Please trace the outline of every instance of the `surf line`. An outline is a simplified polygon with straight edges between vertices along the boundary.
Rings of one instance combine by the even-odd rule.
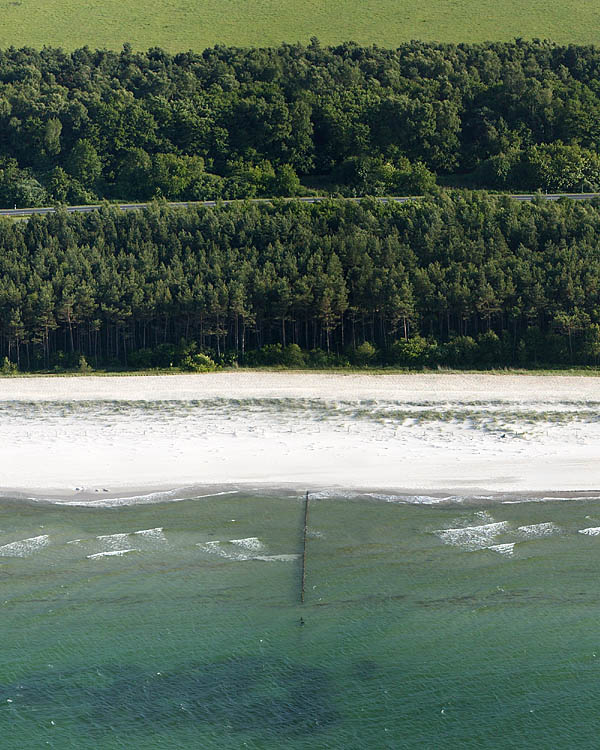
[[[307,490],[305,498],[304,517],[303,541],[302,570],[300,600],[303,605],[305,598],[306,563],[307,555],[307,534],[308,524],[309,502],[309,493]],[[303,622],[301,618],[301,625]]]

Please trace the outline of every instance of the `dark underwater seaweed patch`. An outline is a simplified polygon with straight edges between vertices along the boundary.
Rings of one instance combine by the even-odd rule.
[[[190,664],[174,671],[150,672],[137,667],[113,664],[66,672],[57,670],[34,675],[22,682],[0,686],[0,701],[18,709],[21,716],[47,709],[56,719],[64,711],[95,735],[104,731],[156,731],[161,728],[189,723],[223,726],[235,731],[248,731],[280,737],[317,732],[332,726],[338,719],[330,676],[325,669],[278,660],[266,662],[255,658],[241,658],[218,662]]]

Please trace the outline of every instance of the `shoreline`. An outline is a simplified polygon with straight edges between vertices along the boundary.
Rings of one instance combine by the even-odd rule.
[[[600,489],[529,491],[497,492],[474,486],[468,492],[463,488],[440,488],[427,491],[417,488],[321,486],[314,487],[292,482],[286,484],[266,482],[262,485],[231,483],[187,486],[121,487],[108,490],[88,488],[79,491],[55,488],[3,488],[0,492],[0,504],[24,503],[73,508],[107,509],[128,508],[137,505],[149,505],[190,501],[197,502],[221,497],[236,496],[248,497],[265,496],[288,497],[291,502],[303,503],[307,490],[312,501],[335,500],[366,502],[379,502],[425,506],[456,506],[514,504],[546,502],[582,501],[600,499]]]

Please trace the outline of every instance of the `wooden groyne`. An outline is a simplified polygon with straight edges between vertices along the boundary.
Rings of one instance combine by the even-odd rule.
[[[308,524],[309,502],[309,494],[307,490],[305,498],[304,523],[303,536],[302,572],[300,600],[304,604],[305,596],[306,565],[307,555],[307,532]]]

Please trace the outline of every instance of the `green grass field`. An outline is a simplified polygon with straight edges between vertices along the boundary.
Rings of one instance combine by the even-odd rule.
[[[393,48],[400,42],[413,39],[452,42],[469,42],[539,37],[565,43],[600,43],[600,11],[593,0],[502,0],[353,0],[152,0],[0,0],[0,46],[60,46],[69,50],[83,45],[118,49],[127,41],[136,49],[159,46],[171,51],[198,50],[217,44],[244,46],[268,46],[283,42],[307,41],[316,35],[325,45],[349,40]]]

